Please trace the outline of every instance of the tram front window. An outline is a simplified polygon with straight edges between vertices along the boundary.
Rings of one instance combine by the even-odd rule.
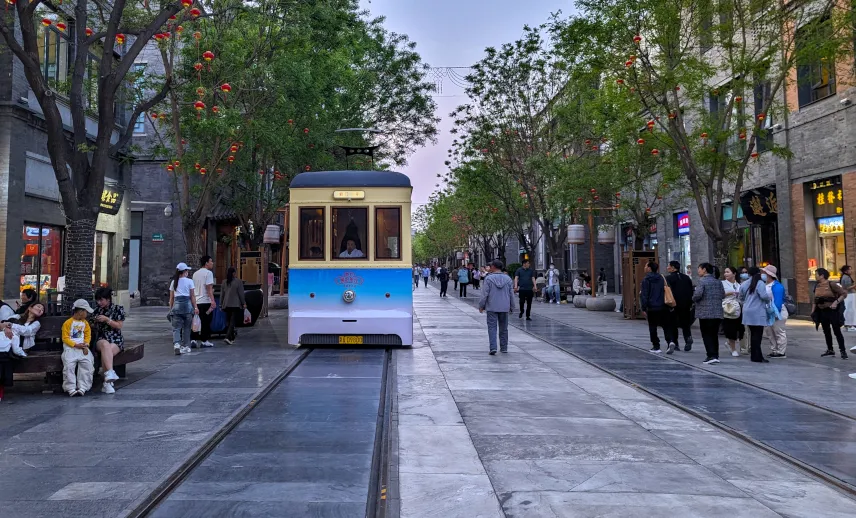
[[[333,257],[337,259],[366,259],[368,247],[367,238],[367,228],[368,213],[366,208],[343,208],[332,208],[332,235]]]
[[[376,215],[375,219],[376,225],[376,247],[375,256],[379,259],[401,259],[401,207],[386,207],[384,208],[376,208]]]
[[[324,245],[325,241],[324,216],[324,208],[300,208],[299,254],[301,260],[324,260]]]

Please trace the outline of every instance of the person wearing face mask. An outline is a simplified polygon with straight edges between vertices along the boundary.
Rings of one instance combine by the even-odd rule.
[[[740,333],[740,351],[739,349],[740,355],[749,355],[750,343],[750,335],[747,333],[745,333],[746,326],[744,324],[744,333]],[[750,277],[748,272],[748,268],[744,266],[739,268],[739,272],[738,283],[742,284],[743,283],[749,280]]]
[[[760,270],[753,266],[748,271],[750,278],[741,284],[739,298],[743,305],[743,323],[749,327],[750,333],[750,354],[752,362],[769,362],[762,356],[761,345],[765,328],[768,324],[768,319],[766,306],[772,299],[761,276]]]
[[[785,306],[785,290],[783,285],[779,281],[777,277],[777,268],[772,265],[767,265],[761,271],[761,278],[766,284],[768,292],[772,299],[772,302],[780,314],[780,318],[775,321],[773,325],[765,328],[765,334],[771,344],[771,352],[767,357],[777,359],[786,358],[787,339],[786,326],[787,319],[789,315]]]

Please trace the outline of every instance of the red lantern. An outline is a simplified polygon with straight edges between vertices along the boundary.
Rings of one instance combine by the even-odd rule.
[[[645,141],[645,140],[641,138],[637,140],[637,144],[640,145],[644,145]]]
[[[258,172],[260,176],[263,176],[265,174],[264,171],[265,170],[259,170]]]
[[[635,61],[637,58],[637,56],[635,55],[630,55],[629,58],[630,61]]]
[[[172,164],[168,164],[166,167],[166,168],[169,172],[173,172],[175,168]]]
[[[88,28],[85,28],[85,34],[87,37],[91,37],[94,33],[94,31],[90,28],[86,27]]]
[[[751,153],[751,158],[755,159],[760,155],[756,152]]]
[[[235,157],[231,155],[227,157],[229,158],[227,159],[230,164],[234,162],[235,158]]]
[[[158,113],[154,112],[151,112],[150,117],[153,119],[157,119],[158,117]]]
[[[216,105],[215,105],[213,106],[212,107],[212,112],[216,114],[219,113],[220,108]]]
[[[179,160],[175,160],[174,163],[174,164],[176,168],[180,166],[181,162]]]
[[[676,91],[680,91],[680,86],[675,86],[674,90]]]
[[[674,112],[670,112],[668,116],[669,119],[674,119],[676,118],[676,114]]]
[[[646,214],[650,214],[651,212],[651,208],[646,208],[645,210]]]
[[[205,175],[207,173],[207,169],[203,167],[199,169],[199,173],[202,175]]]
[[[700,138],[704,139],[708,138],[708,133],[704,132],[700,134]]]
[[[197,8],[194,8],[190,10],[190,15],[193,19],[197,18],[201,15],[201,11]]]
[[[212,61],[215,57],[215,55],[212,51],[208,50],[203,53],[202,56],[205,61],[208,62]]]
[[[195,169],[198,170],[201,168],[201,164],[197,162],[195,164]]]
[[[163,38],[164,37],[163,34],[159,33],[153,36],[156,41],[161,41]]]
[[[183,30],[183,26],[180,25],[176,27],[176,32],[180,34]]]
[[[577,198],[577,202],[580,203],[584,202],[583,201],[583,199],[584,198],[581,197]]]
[[[659,150],[655,148],[656,149],[652,149],[651,154],[654,156],[658,156],[659,154]]]
[[[620,200],[621,194],[620,192],[616,192],[615,195],[615,196],[618,200],[619,198]]]
[[[186,9],[192,7],[193,3],[193,0],[182,0],[182,7]]]
[[[305,167],[305,171],[309,171],[311,170],[311,166],[307,165]]]
[[[290,125],[293,125],[293,121],[292,119],[288,119],[287,123]]]
[[[65,31],[67,27],[65,23],[61,22],[58,22],[56,25],[57,29],[64,32]]]
[[[200,86],[196,89],[196,93],[200,98],[204,97],[205,93],[206,93],[205,88]]]
[[[629,68],[630,67],[632,66],[634,62],[631,60],[629,60],[625,62],[625,67]]]
[[[739,139],[742,140],[746,140],[746,136],[745,132],[741,132],[739,135]]]
[[[42,25],[46,27],[48,27],[52,25],[53,21],[47,18],[43,18],[41,21]]]
[[[197,118],[199,117],[201,113],[206,107],[205,103],[201,101],[197,101],[194,103],[194,107],[197,112]]]
[[[590,139],[586,139],[585,142],[586,145],[590,145],[591,144],[591,140]]]
[[[170,32],[167,32],[163,33],[163,38],[165,39],[169,39],[171,35],[171,33]]]
[[[122,45],[125,43],[125,35],[121,33],[117,33],[115,37],[115,40],[117,44]]]
[[[229,83],[223,83],[220,88],[222,92],[226,94],[231,92],[232,89]]]
[[[764,113],[760,113],[757,117],[758,121],[761,122],[765,120],[766,116]]]
[[[202,37],[202,36],[201,32],[197,31],[195,31],[192,36],[193,36],[193,38],[197,40],[197,43]]]
[[[641,36],[637,34],[633,38],[634,43],[638,44],[641,43],[642,39],[642,37]]]
[[[592,188],[590,191],[591,194],[596,194],[597,190],[596,192],[596,189]]]
[[[591,149],[593,150],[597,150],[599,149],[597,145],[593,145]]]
[[[651,120],[647,122],[647,126],[649,129],[653,129],[655,125],[655,121],[653,120]]]
[[[598,201],[599,200],[599,196],[596,195],[593,197],[594,201]]]
[[[736,103],[741,103],[743,99],[742,96],[737,96],[734,98],[735,102]]]
[[[239,149],[237,144],[233,144],[230,148],[230,150],[232,153],[236,153],[238,150]]]
[[[200,63],[197,63],[195,65],[194,63],[194,68],[198,73],[203,67],[204,66]]]
[[[622,79],[617,79],[616,82],[617,84],[622,85],[624,84],[624,80]]]
[[[663,195],[662,197],[661,195],[657,197],[657,200],[663,200]]]
[[[217,168],[216,171],[217,174],[221,174],[223,173],[223,169],[221,168]]]
[[[488,153],[490,151],[486,148],[484,148],[480,151],[484,154]]]
[[[308,134],[310,130],[308,129],[310,128],[304,128],[304,131],[303,129],[304,134]]]

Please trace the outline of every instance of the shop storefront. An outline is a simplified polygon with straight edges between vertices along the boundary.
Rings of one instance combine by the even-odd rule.
[[[811,199],[813,225],[806,225],[807,237],[807,251],[809,278],[813,279],[815,270],[820,267],[827,269],[833,278],[837,279],[840,275],[840,268],[846,264],[845,231],[845,223],[843,203],[843,192],[840,176],[805,183],[806,193]]]
[[[690,217],[687,211],[674,214],[674,231],[676,246],[672,253],[672,260],[678,261],[685,269],[687,265],[692,265],[691,259],[690,246]]]
[[[729,264],[738,267],[765,266],[769,264],[779,265],[778,218],[778,202],[775,188],[763,187],[741,193],[740,203],[737,207],[737,218],[734,242],[729,253]],[[734,206],[729,203],[723,207],[723,221],[728,222],[732,221]]]
[[[43,295],[49,290],[55,290],[63,272],[63,229],[59,227],[27,223],[23,229],[23,248],[20,263],[20,291],[27,289],[36,289]]]

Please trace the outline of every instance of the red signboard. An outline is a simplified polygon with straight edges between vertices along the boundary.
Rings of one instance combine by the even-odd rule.
[[[38,244],[26,244],[25,247],[25,256],[34,256],[38,255]]]
[[[678,235],[684,235],[689,234],[690,226],[690,220],[688,212],[684,212],[676,215],[677,223]]]

